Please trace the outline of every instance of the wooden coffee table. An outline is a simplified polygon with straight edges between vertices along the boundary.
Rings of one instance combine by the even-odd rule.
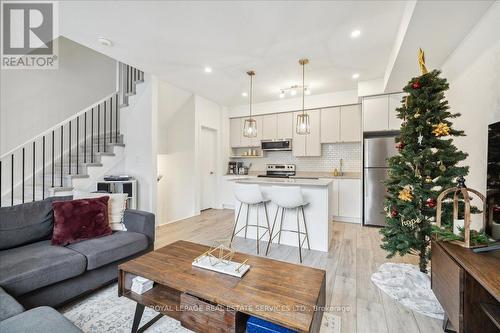
[[[240,262],[246,259],[251,267],[242,279],[191,266],[192,261],[210,248],[209,247],[185,241],[179,241],[122,264],[119,267],[118,290],[119,296],[125,296],[137,302],[132,332],[143,332],[164,314],[180,321],[183,326],[196,332],[244,332],[248,316],[254,316],[299,332],[319,332],[325,304],[325,271],[270,259],[240,253],[236,253],[233,260]],[[155,281],[154,288],[141,295],[131,292],[132,278],[139,276]],[[145,305],[161,313],[157,317],[139,329],[139,325]]]

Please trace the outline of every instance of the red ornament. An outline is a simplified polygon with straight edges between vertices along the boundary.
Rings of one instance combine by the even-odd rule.
[[[421,86],[418,80],[416,81],[412,84],[412,88],[415,89],[419,89]]]
[[[399,150],[400,152],[403,148],[404,150],[405,145],[404,142],[398,142],[395,146],[395,148]]]
[[[392,218],[393,218],[397,217],[398,213],[398,210],[396,208],[392,208],[391,212],[390,214]]]
[[[428,198],[426,201],[426,203],[427,207],[432,208],[436,207],[437,203],[435,199],[431,198]]]

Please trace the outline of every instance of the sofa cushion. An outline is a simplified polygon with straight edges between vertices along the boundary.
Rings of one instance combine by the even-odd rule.
[[[13,296],[18,296],[39,288],[45,286],[82,274],[85,270],[86,266],[86,259],[82,254],[66,248],[57,246],[51,246],[49,240],[34,243],[11,249],[0,251],[0,286],[2,287]]]
[[[41,306],[30,310],[0,322],[0,332],[19,333],[26,333],[24,332],[37,333],[61,332],[68,333],[81,333],[83,332],[62,315],[52,308],[44,306]]]
[[[103,197],[88,199],[81,199],[69,201],[56,201],[52,204],[54,211],[54,226],[52,240],[52,245],[65,245],[102,236],[110,235],[112,231],[109,224],[108,215],[108,205],[109,195]]]
[[[47,199],[8,207],[4,207],[0,208],[0,250],[7,249],[37,241],[50,238],[53,226],[52,199]]]
[[[113,262],[133,255],[148,248],[148,238],[143,234],[134,232],[122,231],[118,231],[108,236],[92,239],[69,245],[66,247],[84,255],[87,259],[87,270],[92,270]]]
[[[2,321],[6,319],[16,315],[23,312],[24,310],[23,306],[17,302],[14,298],[7,293],[0,286],[0,321]]]

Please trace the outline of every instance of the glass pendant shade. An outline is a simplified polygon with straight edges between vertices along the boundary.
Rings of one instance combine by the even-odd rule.
[[[244,122],[243,133],[244,137],[253,138],[255,138],[257,135],[257,125],[256,120],[252,118],[247,118],[249,119],[245,119]]]
[[[296,129],[296,133],[300,135],[305,135],[310,134],[310,122],[309,115],[305,113],[297,115]]]

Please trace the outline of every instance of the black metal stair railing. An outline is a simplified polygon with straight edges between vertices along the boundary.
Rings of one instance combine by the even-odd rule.
[[[46,198],[49,189],[70,186],[71,177],[85,176],[85,166],[89,163],[99,163],[101,153],[108,153],[108,147],[112,145],[121,144],[120,123],[120,108],[128,104],[128,96],[135,94],[135,85],[144,80],[144,73],[136,68],[119,63],[119,90],[106,97],[98,102],[14,149],[0,156],[0,206],[7,206]]]

